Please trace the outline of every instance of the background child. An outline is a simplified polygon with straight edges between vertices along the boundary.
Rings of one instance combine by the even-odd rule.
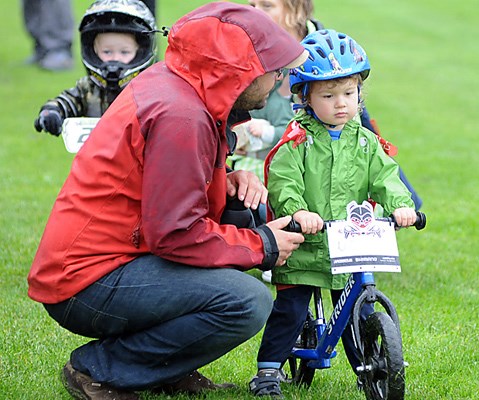
[[[143,2],[134,0],[100,0],[93,3],[86,11],[79,26],[82,60],[88,75],[79,79],[74,87],[64,91],[54,99],[50,100],[42,106],[39,115],[34,124],[37,131],[44,130],[56,136],[60,136],[63,120],[70,117],[100,117],[130,80],[156,61],[156,44],[155,35],[156,25],[154,16]]]
[[[354,199],[359,204],[370,198],[381,204],[387,214],[393,214],[400,226],[410,226],[416,221],[416,215],[410,193],[400,179],[396,162],[384,152],[376,136],[355,119],[360,103],[360,92],[363,80],[369,75],[370,65],[364,50],[349,36],[332,30],[320,30],[309,35],[301,42],[311,55],[302,66],[290,72],[291,91],[301,98],[300,110],[288,127],[282,140],[267,157],[269,201],[276,217],[290,215],[301,224],[306,239],[288,260],[286,265],[273,269],[273,283],[277,284],[277,296],[265,329],[258,355],[258,372],[249,386],[255,395],[281,396],[279,370],[288,357],[303,326],[314,286],[330,289],[333,305],[337,302],[348,275],[331,275],[327,238],[322,232],[323,220],[346,219],[346,205]],[[341,337],[349,362],[355,371],[360,362],[349,325]],[[361,318],[365,318],[373,311],[371,305],[364,305]]]

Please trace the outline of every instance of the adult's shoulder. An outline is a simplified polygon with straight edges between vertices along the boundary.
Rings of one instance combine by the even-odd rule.
[[[205,106],[195,90],[189,83],[171,71],[162,63],[157,63],[145,70],[128,85],[132,85],[132,94],[140,114],[145,111],[162,114],[167,112],[169,117],[186,118],[191,121],[200,118],[205,112]]]

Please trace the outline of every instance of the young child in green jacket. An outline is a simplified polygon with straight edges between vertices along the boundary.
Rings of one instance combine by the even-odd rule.
[[[291,215],[301,225],[305,240],[288,260],[286,265],[273,269],[272,282],[277,285],[277,296],[265,329],[258,355],[258,372],[249,385],[254,395],[281,397],[280,380],[280,368],[288,358],[305,321],[314,286],[331,290],[333,305],[337,302],[348,276],[344,275],[332,275],[326,234],[321,233],[324,220],[346,219],[346,205],[354,200],[359,204],[371,198],[382,206],[387,214],[393,214],[399,226],[411,226],[417,220],[411,194],[400,180],[397,163],[384,152],[375,134],[363,127],[356,117],[360,103],[360,93],[363,80],[369,76],[370,64],[364,51],[350,36],[331,30],[320,30],[309,35],[301,42],[311,55],[302,66],[290,71],[290,90],[299,96],[300,102],[296,107],[300,109],[288,127],[282,139],[266,158],[267,182],[270,205],[276,217]],[[345,352],[354,371],[360,364],[351,329],[347,327],[342,336]],[[373,310],[371,305],[364,305],[361,318],[366,318]]]

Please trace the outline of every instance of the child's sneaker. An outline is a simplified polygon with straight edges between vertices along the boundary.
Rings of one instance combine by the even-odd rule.
[[[276,399],[283,399],[284,397],[281,391],[280,384],[281,378],[281,374],[279,370],[272,368],[266,369],[260,369],[255,377],[250,381],[249,386],[252,393],[256,396],[269,396]]]

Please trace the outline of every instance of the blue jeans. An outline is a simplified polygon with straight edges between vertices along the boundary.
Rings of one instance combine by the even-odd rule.
[[[79,335],[98,338],[72,351],[71,362],[74,368],[91,376],[94,381],[107,383],[116,388],[133,389],[149,389],[167,382],[173,382],[220,357],[255,335],[264,325],[272,309],[272,297],[268,288],[256,278],[234,269],[212,269],[187,266],[149,255],[137,259],[115,270],[73,297],[61,303],[45,306],[50,315],[63,327]]]

